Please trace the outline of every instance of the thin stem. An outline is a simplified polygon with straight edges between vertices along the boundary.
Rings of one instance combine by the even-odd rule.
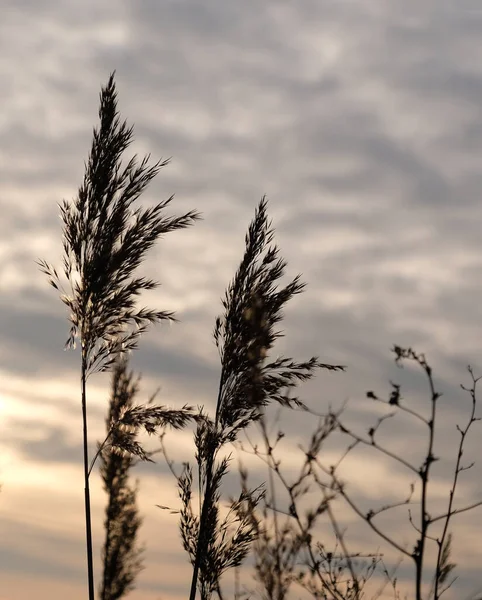
[[[208,509],[210,496],[212,492],[212,469],[214,462],[215,449],[208,458],[206,472],[206,486],[202,503],[202,508],[199,523],[198,537],[190,591],[190,600],[195,600],[198,579],[202,553],[204,552],[205,538],[204,532]],[[215,428],[217,432],[222,396],[222,389],[224,378],[224,368],[222,368],[220,378],[216,405]],[[199,484],[200,499],[202,491],[201,470],[201,465],[199,465]]]
[[[209,500],[211,493],[212,471],[213,460],[209,460],[209,464],[207,465],[206,480],[206,487],[203,502],[199,525],[198,537],[196,551],[196,555],[193,570],[189,600],[195,600],[196,594],[197,584],[202,554],[204,550],[205,543],[205,537],[204,532],[206,519],[209,506]],[[199,482],[199,486],[201,486],[201,482]]]
[[[435,390],[431,371],[430,367],[423,361],[422,366],[427,374],[431,396],[431,417],[428,423],[429,429],[429,440],[427,454],[425,464],[421,471],[420,475],[422,480],[421,503],[421,535],[419,539],[419,543],[418,552],[414,552],[414,558],[416,565],[416,600],[422,600],[422,585],[424,554],[426,545],[427,533],[430,522],[430,518],[427,514],[427,502],[429,475],[430,468],[434,460],[433,452],[435,437],[435,422],[437,402],[439,395]]]
[[[445,518],[450,514],[452,516],[466,512],[471,510],[480,506],[482,506],[482,501],[477,501],[477,502],[462,508],[452,510],[450,513],[447,512],[443,514],[437,516],[430,519],[431,524]]]
[[[106,437],[102,443],[99,447],[91,462],[90,466],[88,470],[88,477],[90,477],[90,475],[97,459],[100,454],[101,453],[114,430],[114,426],[112,426],[109,431]]]
[[[82,353],[81,379],[82,407],[83,431],[83,448],[84,470],[85,496],[86,539],[88,574],[89,600],[94,600],[94,585],[93,562],[92,534],[91,527],[90,489],[89,486],[89,470],[88,447],[87,422],[86,395],[86,380],[87,362],[84,350]]]
[[[332,480],[335,485],[335,491],[339,493],[353,510],[373,531],[397,550],[404,555],[413,559],[413,555],[392,539],[381,531],[373,522],[371,518],[367,518],[367,514],[361,511],[351,498],[344,490],[343,484],[338,479],[334,473],[331,473]],[[327,471],[317,459],[317,464],[325,473]],[[319,479],[314,472],[315,481],[319,482]],[[330,474],[329,470],[328,474]]]
[[[353,562],[351,556],[348,552],[347,547],[344,540],[344,536],[336,520],[330,504],[330,500],[327,495],[325,488],[322,488],[323,496],[326,503],[326,509],[331,522],[332,527],[337,539],[339,540],[344,556],[346,559],[352,581],[355,591],[355,600],[360,600],[361,596],[360,583],[354,569]]]
[[[310,569],[318,576],[321,586],[332,594],[334,600],[344,600],[342,595],[335,587],[331,586],[325,579],[319,568],[319,562],[315,556],[312,546],[311,537],[306,540],[305,547],[308,553],[310,564]],[[290,486],[281,472],[277,463],[274,460],[271,465],[287,492],[291,503],[290,512],[290,516],[294,518],[302,535],[306,533],[306,529],[303,525],[296,506],[296,499],[293,493],[293,486]]]
[[[218,584],[216,589],[217,595],[218,593],[219,600],[224,600],[224,597],[221,590],[219,583]]]
[[[429,427],[429,421],[420,414],[399,402],[397,405],[398,409],[406,413],[411,415]],[[372,395],[368,396],[374,400],[383,404],[390,406],[390,403],[386,400],[377,397]]]
[[[273,510],[273,521],[275,536],[275,545],[276,549],[275,560],[275,570],[277,579],[275,583],[276,589],[276,599],[281,600],[283,596],[282,592],[281,577],[280,542],[280,536],[278,518],[278,514],[276,510]],[[260,427],[265,445],[266,451],[268,456],[273,459],[272,453],[273,449],[271,445],[266,427],[265,415],[263,410],[263,416],[260,420]],[[268,467],[269,484],[270,492],[270,503],[273,508],[277,506],[273,473],[273,469]]]
[[[349,436],[358,443],[365,445],[368,447],[373,447],[383,454],[392,459],[396,461],[417,475],[421,475],[418,469],[400,456],[375,442],[374,440],[366,440],[350,430],[345,427],[337,417],[338,416],[334,415],[339,426],[341,432]]]
[[[472,377],[473,385],[469,391],[471,396],[472,406],[470,416],[466,426],[463,430],[456,426],[460,434],[460,439],[453,480],[452,487],[449,494],[449,499],[448,508],[441,538],[438,541],[438,548],[436,570],[434,581],[434,600],[437,600],[442,595],[443,591],[439,593],[440,577],[442,557],[451,517],[454,513],[453,508],[453,504],[459,475],[462,471],[461,463],[463,452],[465,439],[472,423],[476,420],[475,414],[476,406],[476,387],[478,379],[474,377],[472,370],[469,367],[469,371]]]

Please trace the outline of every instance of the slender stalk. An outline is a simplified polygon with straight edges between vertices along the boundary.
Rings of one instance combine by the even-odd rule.
[[[95,465],[97,459],[100,455],[104,449],[108,441],[112,434],[114,426],[111,426],[109,430],[107,435],[102,443],[100,444],[96,453],[90,464],[90,466],[88,472],[89,477],[92,470]]]
[[[93,561],[92,535],[91,524],[90,490],[89,481],[88,437],[87,432],[86,388],[86,378],[87,364],[85,354],[83,351],[81,373],[82,412],[83,428],[83,446],[85,497],[86,540],[88,575],[89,600],[94,600],[94,584]]]
[[[190,556],[193,566],[190,595],[190,600],[195,600],[199,579],[201,583],[201,594],[204,600],[219,590],[219,579],[226,570],[240,565],[245,558],[256,533],[251,522],[238,506],[238,530],[226,543],[227,521],[219,522],[218,494],[222,479],[229,467],[225,458],[215,465],[215,460],[221,448],[237,439],[238,434],[260,418],[262,408],[273,401],[285,406],[303,408],[303,403],[288,393],[297,383],[311,378],[316,367],[342,371],[342,366],[321,364],[315,356],[304,362],[298,362],[289,357],[279,356],[270,362],[266,358],[275,342],[283,334],[274,328],[283,317],[282,310],[288,300],[303,290],[304,286],[297,276],[283,288],[278,288],[278,281],[283,275],[287,263],[279,257],[278,248],[272,244],[273,234],[266,210],[267,203],[264,197],[259,204],[245,238],[246,248],[243,258],[222,302],[224,311],[215,321],[214,338],[221,358],[221,369],[215,417],[212,421],[207,415],[199,422],[196,434],[197,458],[200,469],[199,493],[202,503],[199,520],[192,514],[190,503],[192,479],[190,469],[185,476],[178,479],[184,506],[181,518],[181,530],[184,546]],[[259,499],[248,493],[243,501],[258,503]]]
[[[60,292],[61,301],[69,308],[70,331],[66,347],[74,348],[78,338],[82,347],[81,370],[86,530],[89,588],[89,600],[94,600],[93,561],[90,504],[88,448],[86,394],[86,379],[91,373],[111,370],[120,354],[124,355],[136,348],[141,335],[151,324],[175,320],[172,311],[160,311],[138,306],[138,299],[143,292],[157,288],[156,281],[137,275],[137,270],[156,241],[165,234],[191,225],[200,215],[194,210],[178,217],[165,216],[164,209],[170,204],[172,197],[146,209],[135,208],[134,204],[155,176],[170,161],[160,161],[149,167],[149,156],[139,161],[135,156],[126,162],[123,154],[133,140],[133,128],[121,121],[117,107],[117,95],[113,72],[100,94],[99,126],[94,129],[91,150],[85,165],[85,174],[77,195],[71,202],[65,200],[59,205],[63,224],[63,276],[44,260],[37,261],[41,269],[48,277],[50,285]],[[190,407],[185,407],[180,411],[170,411],[160,407],[147,408],[140,406],[131,409],[129,417],[135,428],[144,427],[150,434],[166,424],[181,428],[193,416]],[[150,459],[139,443],[128,438],[129,447],[123,449],[134,453],[143,460]],[[67,281],[69,289],[65,290],[63,280]]]
[[[468,389],[461,384],[462,388],[470,393],[472,403],[472,407],[469,419],[466,427],[462,430],[458,425],[457,428],[460,434],[460,439],[456,462],[453,479],[452,487],[449,493],[449,501],[442,534],[438,541],[438,547],[436,567],[436,571],[434,579],[434,589],[433,596],[434,600],[438,600],[441,595],[439,592],[441,572],[444,551],[446,548],[446,544],[447,535],[449,535],[448,547],[450,547],[450,534],[447,534],[451,517],[458,511],[453,511],[453,504],[459,476],[462,471],[471,468],[472,464],[465,468],[461,466],[465,439],[472,423],[477,420],[475,416],[476,406],[476,385],[480,378],[475,378],[472,369],[468,367],[469,372],[472,378],[473,384],[472,388]],[[435,519],[431,519],[431,525]]]
[[[282,600],[284,596],[281,580],[282,573],[280,555],[280,535],[277,510],[272,510],[275,536],[275,546],[276,550],[275,559],[275,571],[276,575],[275,590],[275,600]],[[271,461],[273,458],[273,448],[270,442],[266,426],[265,415],[263,410],[263,415],[260,421],[260,428],[268,457]],[[273,470],[268,464],[268,470],[270,497],[269,504],[273,507],[277,507]]]
[[[212,461],[210,461],[210,466],[208,469],[206,476],[206,487],[200,519],[196,555],[193,570],[190,593],[189,600],[195,600],[197,585],[202,554],[203,554],[205,543],[205,526],[209,504],[209,498],[212,491],[211,487],[212,477]]]
[[[215,450],[214,449],[207,463],[206,480],[206,487],[203,498],[200,518],[195,560],[194,562],[190,593],[190,600],[195,600],[201,559],[202,554],[204,550],[205,526],[207,515],[209,498],[212,491],[212,468],[214,461]],[[216,404],[215,426],[217,430],[219,419],[219,411],[222,398],[222,384],[224,380],[224,368],[222,368],[221,375],[218,388],[218,392]],[[199,489],[201,497],[201,465],[199,465]]]
[[[431,417],[428,423],[429,429],[429,439],[426,460],[425,464],[420,474],[422,480],[421,503],[421,526],[418,552],[414,551],[414,558],[416,566],[416,600],[422,600],[422,583],[424,562],[428,528],[430,524],[430,518],[427,513],[427,509],[429,474],[431,466],[434,461],[433,451],[435,439],[435,423],[437,403],[439,395],[435,390],[433,381],[431,369],[423,359],[422,365],[427,375],[430,388],[431,398]]]
[[[133,427],[122,428],[122,420],[130,411],[136,408],[134,402],[139,389],[140,377],[135,377],[133,372],[128,370],[128,360],[125,356],[116,362],[112,377],[112,388],[106,420],[107,438],[99,447],[98,454],[101,460],[100,471],[104,490],[107,495],[107,504],[105,510],[104,529],[105,533],[102,551],[102,578],[97,597],[101,600],[120,600],[135,588],[136,579],[143,567],[143,549],[138,542],[138,533],[142,522],[137,505],[137,485],[130,484],[130,470],[138,462],[134,459],[134,455],[143,460],[149,460],[151,453],[144,453],[145,458],[134,453],[136,441],[136,433]],[[125,448],[130,448],[131,452],[125,452]],[[107,448],[107,439],[111,442]]]

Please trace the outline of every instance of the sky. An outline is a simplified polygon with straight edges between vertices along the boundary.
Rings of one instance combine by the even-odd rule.
[[[62,351],[69,327],[65,310],[34,262],[39,258],[61,265],[61,230],[58,202],[76,196],[97,115],[99,90],[115,69],[121,116],[136,128],[132,153],[172,159],[141,198],[146,207],[175,193],[171,214],[198,209],[204,218],[189,229],[167,235],[149,255],[141,271],[163,284],[148,296],[150,305],[177,312],[179,324],[154,328],[142,341],[131,363],[143,375],[141,397],[146,398],[159,387],[158,401],[176,407],[188,402],[212,409],[220,366],[212,334],[222,295],[242,255],[245,232],[260,198],[266,194],[281,254],[288,262],[288,275],[301,274],[308,288],[287,307],[279,351],[300,358],[318,355],[323,361],[347,365],[346,374],[321,373],[299,393],[319,413],[347,402],[346,420],[362,433],[381,415],[381,407],[364,397],[367,390],[388,394],[391,380],[400,383],[410,406],[427,411],[427,382],[412,369],[398,370],[389,349],[395,344],[407,345],[427,354],[441,398],[436,447],[438,457],[432,490],[434,511],[447,501],[457,441],[456,424],[465,425],[471,401],[458,384],[470,385],[466,365],[482,374],[481,322],[482,216],[482,68],[481,64],[482,8],[477,0],[299,0],[292,2],[209,0],[83,0],[2,0],[0,27],[0,200],[2,208],[0,247],[0,600],[86,598],[78,353]],[[190,569],[180,543],[175,517],[154,505],[178,505],[175,483],[162,462],[138,470],[146,565],[131,600],[168,600],[187,597]],[[367,507],[405,497],[412,479],[401,468],[378,455],[360,451],[346,463],[345,473],[355,496]],[[454,552],[459,578],[446,597],[470,599],[482,586],[481,508],[453,520]],[[427,437],[417,424],[405,418],[388,425],[384,440],[397,454],[421,461]],[[305,415],[281,415],[287,436],[279,450],[288,473],[295,472],[300,454],[296,444],[305,442],[315,424]],[[110,377],[98,374],[89,385],[89,418],[92,446],[102,437]],[[345,505],[336,508],[354,550],[384,548],[380,540],[369,535]],[[97,473],[92,478],[93,526],[98,577],[105,497]],[[482,499],[481,467],[477,465],[462,477],[457,507]],[[408,548],[414,537],[405,509],[384,522]],[[176,460],[193,460],[189,430],[166,438]],[[398,571],[400,589],[411,597],[412,565],[404,560]],[[467,445],[467,462],[480,456],[480,425],[475,424]],[[242,457],[256,478],[264,478],[262,466],[251,456]],[[327,451],[327,461],[347,442],[337,439]],[[236,492],[235,476],[227,482],[227,491]]]

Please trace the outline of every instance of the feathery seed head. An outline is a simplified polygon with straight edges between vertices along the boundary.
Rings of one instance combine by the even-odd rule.
[[[282,288],[278,283],[285,273],[286,262],[280,258],[278,248],[272,244],[274,233],[267,215],[267,202],[264,196],[258,206],[246,236],[246,247],[244,256],[233,280],[229,285],[223,300],[224,314],[216,319],[214,338],[220,354],[222,369],[216,421],[223,430],[238,429],[259,418],[260,409],[271,401],[275,401],[283,405],[302,408],[303,404],[296,398],[290,397],[287,392],[300,382],[311,378],[318,367],[333,370],[343,370],[342,366],[322,364],[314,357],[304,362],[296,362],[290,358],[279,357],[269,363],[265,362],[275,342],[283,334],[275,328],[283,317],[283,306],[295,295],[303,291],[304,285],[298,276]]]
[[[149,156],[140,161],[134,156],[123,167],[123,154],[132,142],[134,129],[120,120],[117,108],[117,95],[113,73],[100,95],[99,126],[94,130],[92,147],[88,158],[83,182],[73,202],[62,201],[60,207],[63,224],[64,274],[70,288],[68,293],[64,293],[56,270],[43,261],[38,261],[42,271],[48,275],[52,285],[62,293],[61,298],[71,311],[71,330],[67,345],[71,347],[78,336],[81,340],[83,356],[88,372],[111,368],[119,347],[126,352],[135,348],[139,337],[152,322],[175,320],[172,312],[136,307],[137,300],[142,291],[156,288],[156,282],[134,274],[155,242],[166,233],[192,225],[199,215],[195,210],[178,217],[165,216],[164,209],[172,202],[172,197],[146,209],[132,207],[134,203],[168,160],[158,162],[149,166]]]

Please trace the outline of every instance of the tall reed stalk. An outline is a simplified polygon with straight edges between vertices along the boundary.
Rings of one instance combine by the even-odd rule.
[[[137,307],[137,299],[142,292],[153,289],[158,285],[153,280],[134,275],[148,251],[163,234],[190,226],[199,216],[197,212],[191,211],[179,217],[166,217],[163,210],[171,203],[172,197],[146,209],[133,208],[133,204],[167,161],[158,162],[149,167],[149,156],[139,162],[135,156],[123,165],[122,156],[133,140],[133,129],[119,119],[114,73],[100,93],[99,126],[94,129],[91,150],[85,169],[85,175],[76,198],[71,202],[63,201],[60,206],[63,229],[63,274],[68,285],[68,292],[65,292],[56,269],[44,261],[39,261],[40,268],[49,278],[51,285],[61,293],[61,300],[69,308],[71,327],[66,347],[74,347],[78,338],[81,348],[81,388],[86,536],[89,594],[89,600],[94,600],[94,586],[90,494],[86,381],[92,373],[109,369],[119,355],[135,348],[141,335],[151,323],[175,319],[172,312]],[[155,411],[141,418],[152,427]],[[158,422],[171,418],[166,413]],[[139,417],[142,411],[130,415]]]
[[[229,458],[217,458],[227,444],[236,440],[240,432],[261,418],[264,408],[272,401],[291,408],[304,408],[304,404],[290,393],[298,383],[310,379],[317,368],[341,370],[342,366],[320,363],[315,356],[301,363],[282,355],[272,359],[268,357],[276,341],[283,334],[274,328],[283,319],[283,307],[293,296],[302,292],[304,285],[297,276],[284,287],[278,287],[287,263],[280,258],[278,248],[272,243],[273,233],[267,214],[267,203],[264,197],[259,204],[245,239],[246,247],[244,256],[222,302],[225,313],[216,319],[214,338],[221,358],[221,372],[214,420],[206,415],[198,421],[195,440],[201,502],[200,516],[195,516],[191,507],[192,470],[188,465],[179,479],[180,493],[183,504],[181,512],[181,535],[184,547],[189,554],[193,565],[190,600],[195,600],[198,584],[202,600],[210,598],[213,592],[220,594],[220,576],[229,568],[239,566],[246,556],[256,533],[248,508],[258,501],[261,496],[244,492],[232,506],[238,525],[230,539],[227,535],[228,520],[220,521],[219,516],[220,485],[228,469]]]
[[[112,374],[112,389],[106,421],[107,435],[110,441],[101,445],[102,449],[99,455],[101,464],[100,469],[104,488],[108,496],[104,524],[105,537],[102,555],[102,580],[99,589],[99,600],[118,600],[126,595],[133,588],[136,577],[143,568],[143,548],[139,546],[137,538],[142,521],[137,506],[137,486],[130,483],[130,472],[135,463],[133,453],[124,451],[131,444],[124,439],[132,434],[131,429],[117,427],[112,432],[112,425],[120,421],[123,414],[134,406],[134,401],[139,389],[139,377],[134,377],[134,373],[128,370],[128,360],[122,359],[117,361]]]

